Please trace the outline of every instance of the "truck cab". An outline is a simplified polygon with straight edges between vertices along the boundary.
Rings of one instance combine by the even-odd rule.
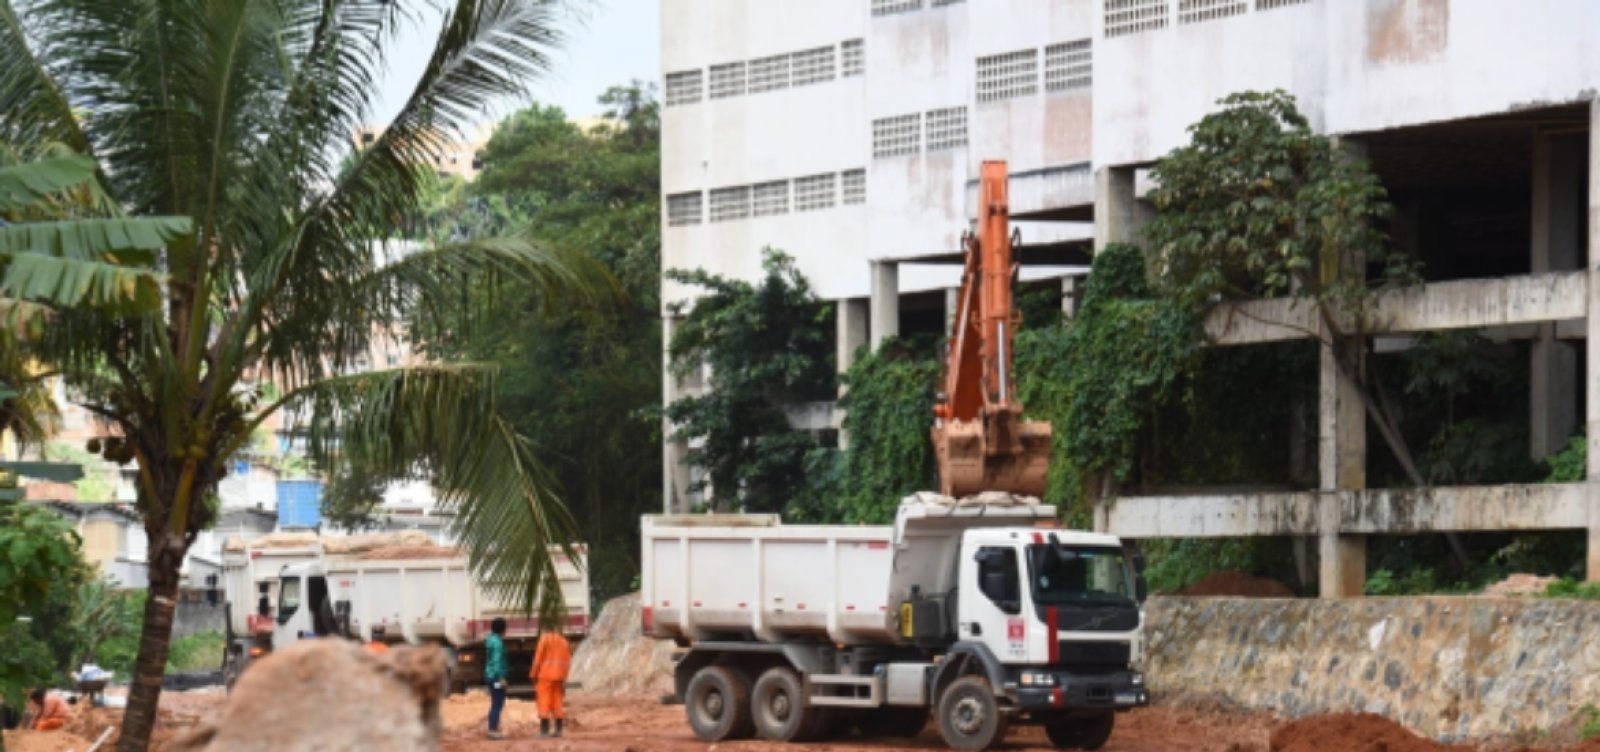
[[[276,624],[272,638],[273,651],[280,651],[301,640],[322,636],[343,635],[347,632],[336,612],[335,605],[331,597],[324,565],[320,561],[286,566],[280,573],[277,584],[278,590]]]

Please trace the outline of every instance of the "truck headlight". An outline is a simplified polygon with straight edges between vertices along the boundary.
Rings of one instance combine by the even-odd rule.
[[[1056,685],[1056,678],[1054,674],[1046,672],[1042,672],[1024,671],[1019,679],[1022,686],[1052,687]]]
[[[1142,686],[1144,683],[1144,677],[1139,673],[1133,673],[1129,682],[1134,686]]]

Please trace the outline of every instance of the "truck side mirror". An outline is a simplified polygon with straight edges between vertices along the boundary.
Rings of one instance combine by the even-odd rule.
[[[1132,561],[1136,574],[1143,575],[1147,567],[1147,561],[1145,555],[1141,552],[1135,552],[1132,557]]]
[[[1136,600],[1142,604],[1148,599],[1148,582],[1142,574],[1136,577],[1135,588],[1136,586]]]

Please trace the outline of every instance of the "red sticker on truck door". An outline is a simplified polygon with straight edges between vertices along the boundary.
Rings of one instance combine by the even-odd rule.
[[[1008,639],[1011,641],[1020,641],[1025,639],[1025,621],[1020,618],[1012,618],[1008,620]]]

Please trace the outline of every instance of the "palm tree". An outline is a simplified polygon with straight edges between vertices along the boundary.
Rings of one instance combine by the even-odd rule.
[[[486,297],[466,292],[512,282],[543,292],[551,306],[599,299],[610,288],[582,262],[513,238],[461,241],[402,256],[380,250],[376,241],[415,216],[421,180],[449,136],[467,127],[490,100],[516,94],[545,70],[558,36],[556,0],[458,0],[448,6],[422,76],[400,110],[373,142],[357,150],[353,134],[371,119],[377,81],[411,4],[386,0],[10,0],[0,4],[0,144],[59,144],[82,156],[83,174],[35,182],[33,193],[50,196],[84,182],[107,196],[88,217],[16,225],[26,230],[0,235],[0,303],[13,325],[32,325],[29,353],[65,378],[75,398],[121,436],[102,447],[109,460],[137,463],[138,501],[149,542],[150,595],[119,750],[147,747],[167,656],[180,565],[196,534],[214,521],[214,491],[230,459],[273,412],[284,411],[303,431],[320,467],[352,466],[394,477],[428,474],[457,515],[458,533],[480,577],[501,595],[550,615],[560,602],[548,544],[566,543],[571,525],[531,447],[494,414],[494,373],[479,365],[446,363],[359,373],[355,367],[377,337],[409,327],[436,328]],[[282,389],[273,399],[259,386],[267,380]]]

